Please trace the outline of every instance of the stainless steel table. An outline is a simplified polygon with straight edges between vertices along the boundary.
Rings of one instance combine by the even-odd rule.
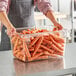
[[[65,56],[62,58],[56,58],[52,59],[52,58],[48,60],[39,61],[27,63],[25,63],[13,58],[12,53],[12,51],[4,51],[6,52],[2,51],[0,53],[0,76],[57,76],[61,75],[60,76],[68,74],[75,74],[72,76],[75,76],[76,70],[76,44],[74,43],[69,43],[71,44],[67,44],[65,50]]]

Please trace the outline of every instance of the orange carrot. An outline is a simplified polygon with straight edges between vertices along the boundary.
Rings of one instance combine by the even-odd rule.
[[[34,51],[34,48],[29,48],[30,53],[31,52]]]
[[[56,54],[51,54],[48,56],[54,57],[58,57],[58,55]]]
[[[56,52],[56,51],[53,53],[61,56],[65,55],[64,54],[64,52]]]
[[[22,51],[21,50],[19,58],[20,56],[21,58],[21,60],[24,61],[26,60],[26,56],[24,52]]]
[[[25,61],[25,59],[23,55],[22,56],[20,52],[18,52],[15,57],[19,59],[20,60]]]
[[[17,50],[13,51],[13,53],[14,55],[18,53],[19,51],[20,53],[20,50]]]
[[[17,52],[16,57],[19,58],[20,56],[20,52]]]
[[[15,35],[11,37],[11,42],[14,44],[19,36],[18,34]]]
[[[28,47],[31,47],[38,41],[39,37],[39,36],[35,38],[30,42],[30,46]]]
[[[23,50],[23,43],[22,45],[18,45],[17,48],[17,49],[22,50]]]
[[[50,53],[47,51],[42,52],[46,55],[54,57],[58,57],[56,56],[58,55]]]
[[[50,46],[52,43],[52,42],[45,39],[43,41],[49,44]]]
[[[20,56],[20,60],[21,60],[25,62],[26,60],[26,58],[22,56]]]
[[[65,42],[64,39],[59,37],[52,34],[49,35],[57,42],[60,43],[64,43]]]
[[[49,40],[50,40],[49,35],[48,36],[44,36],[44,39]]]
[[[39,56],[36,60],[48,59],[48,56],[46,55],[41,55],[43,56]]]
[[[25,38],[23,38],[23,51],[25,51],[25,53],[27,57],[27,58],[31,57],[31,55],[27,46],[26,41],[25,43]]]
[[[62,47],[64,47],[64,44],[61,44]]]
[[[52,54],[48,52],[49,51],[44,51],[43,54],[48,55]]]
[[[23,40],[19,39],[18,45],[22,45],[22,41]]]
[[[46,47],[50,49],[52,48],[50,46],[52,45],[47,45]]]
[[[47,43],[46,47],[50,49],[50,47],[52,44],[52,42],[48,40],[44,39],[43,42],[44,44],[44,42]]]
[[[52,49],[59,52],[64,52],[61,50],[53,44],[51,46]]]
[[[37,42],[35,48],[35,52],[34,50],[33,56],[34,56],[40,47],[41,44],[44,38],[43,37],[42,35]]]
[[[48,44],[47,43],[43,41],[42,44],[42,45],[47,46]]]
[[[54,35],[60,36],[60,33],[58,32],[54,32]]]
[[[20,61],[21,60],[24,60],[22,59],[23,57],[23,56],[19,56]]]
[[[23,51],[18,52],[19,55],[24,56],[24,55]]]
[[[35,37],[30,37],[31,42],[34,38]]]
[[[14,52],[17,48],[19,38],[17,38],[17,39],[14,46]]]
[[[32,48],[28,50],[31,52],[34,52],[34,48]],[[42,49],[38,49],[39,50],[36,52],[40,53],[38,52],[43,52],[43,50]]]
[[[11,41],[12,43],[13,45],[16,40],[17,38],[15,35],[14,37],[12,37]]]
[[[63,50],[63,48],[55,41],[54,40],[50,35],[50,39],[55,46],[56,44],[56,48],[57,47],[61,50]]]
[[[37,53],[38,52],[43,52],[43,49],[38,49]]]
[[[25,33],[28,31],[24,30],[22,32],[23,34],[27,34]]]
[[[47,51],[51,53],[53,53],[53,50],[46,47],[47,46],[41,45],[41,49],[42,48]]]
[[[38,32],[38,29],[35,29],[31,31],[31,33],[35,33]]]
[[[32,61],[37,59],[37,58],[43,54],[42,52],[40,53],[34,54],[36,55],[30,58],[28,58],[28,61]]]
[[[20,46],[17,46],[17,50],[21,50]]]

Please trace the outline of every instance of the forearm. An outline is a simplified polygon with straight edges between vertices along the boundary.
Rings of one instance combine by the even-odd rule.
[[[48,11],[46,15],[46,17],[47,17],[51,20],[53,24],[56,24],[57,22],[54,16],[52,11]]]
[[[11,22],[10,22],[6,13],[7,12],[0,12],[0,22],[1,20],[2,24],[4,24],[4,26],[8,29],[12,26]]]

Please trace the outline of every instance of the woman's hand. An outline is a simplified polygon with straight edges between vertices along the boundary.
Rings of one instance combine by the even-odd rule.
[[[16,34],[16,30],[15,27],[11,26],[7,28],[7,33],[9,37],[10,35],[10,37]]]
[[[62,30],[63,28],[61,24],[57,23],[54,24],[54,25],[58,30]]]
[[[49,10],[48,11],[46,14],[47,17],[51,20],[54,25],[55,26],[57,26],[55,28],[59,29],[57,30],[62,30],[64,28],[56,21],[56,17],[55,19],[53,12]]]

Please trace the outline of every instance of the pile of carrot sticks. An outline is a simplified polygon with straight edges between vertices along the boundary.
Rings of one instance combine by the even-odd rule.
[[[21,38],[21,36],[17,34],[13,36],[12,35],[11,42],[13,46],[13,55],[20,60],[25,61],[23,62],[32,61],[45,59],[48,59],[50,57],[59,57],[64,55],[64,51],[65,45],[64,47],[65,43],[65,39],[62,37],[61,36],[59,32],[50,33],[46,33],[50,31],[44,29],[40,30],[35,29],[33,30],[24,30],[21,32],[20,33],[24,35],[26,35],[26,36],[22,36]],[[35,34],[36,32],[36,36],[31,36],[27,38],[26,38],[27,34]],[[43,34],[38,34],[37,36],[37,33],[45,33]]]

